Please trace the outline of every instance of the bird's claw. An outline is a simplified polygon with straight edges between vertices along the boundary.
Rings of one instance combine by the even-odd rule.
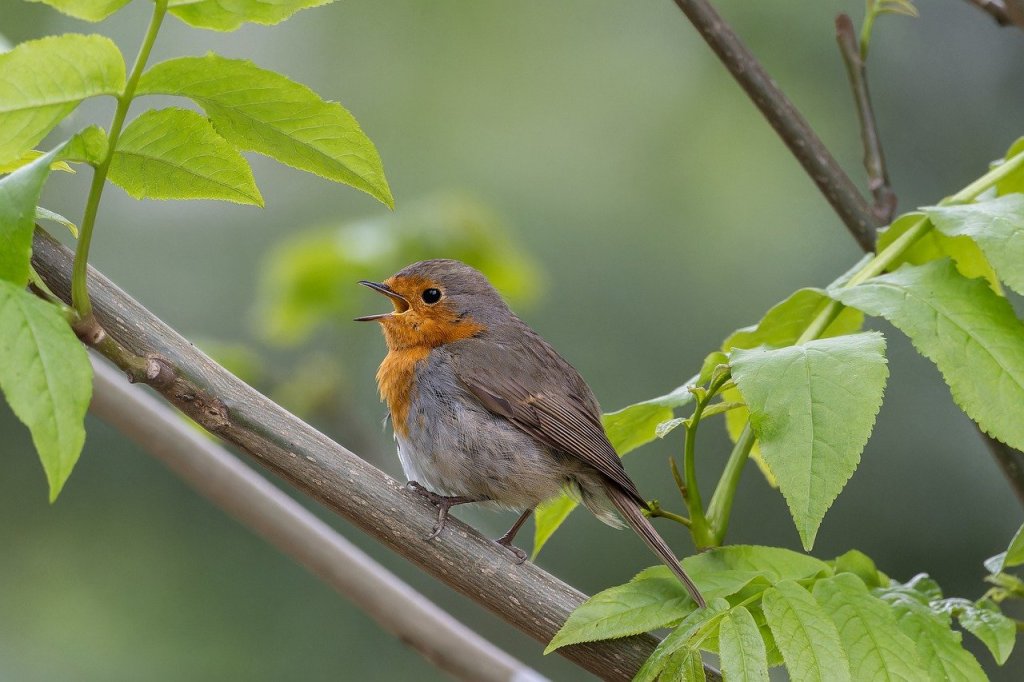
[[[528,556],[526,552],[520,548],[510,543],[503,542],[499,539],[494,542],[505,548],[512,553],[515,558],[516,565],[521,565],[526,562]]]

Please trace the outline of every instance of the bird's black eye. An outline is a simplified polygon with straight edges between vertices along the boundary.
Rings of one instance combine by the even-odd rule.
[[[426,303],[430,305],[437,303],[441,298],[442,294],[440,290],[436,288],[427,288],[422,293],[422,300]]]

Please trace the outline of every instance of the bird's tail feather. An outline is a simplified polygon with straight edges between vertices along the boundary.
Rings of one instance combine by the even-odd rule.
[[[644,541],[648,546],[681,581],[691,597],[701,607],[706,606],[706,602],[695,584],[683,569],[678,559],[654,528],[637,503],[631,496],[610,485],[606,487],[608,497],[628,524]]]

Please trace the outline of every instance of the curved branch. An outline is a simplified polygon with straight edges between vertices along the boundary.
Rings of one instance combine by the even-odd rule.
[[[148,358],[151,370],[140,378],[207,430],[243,449],[259,462],[416,565],[534,638],[546,644],[587,596],[529,562],[518,566],[504,549],[454,518],[446,531],[432,541],[424,540],[433,527],[437,511],[418,495],[406,491],[404,486],[291,414],[227,372],[94,269],[88,275],[95,314],[108,334],[132,355]],[[658,639],[646,635],[563,647],[557,652],[598,676],[610,680],[630,680],[655,648]],[[70,251],[39,229],[34,238],[32,263],[48,286],[64,300],[68,299],[72,262]],[[718,673],[709,667],[709,679],[720,680]]]
[[[360,550],[305,508],[244,464],[217,443],[201,434],[164,403],[138,387],[132,386],[109,364],[90,353],[94,371],[94,391],[90,410],[125,434],[215,504],[322,579],[381,625],[443,670],[460,679],[488,682],[506,682],[511,679],[539,681],[545,678],[476,634]]]

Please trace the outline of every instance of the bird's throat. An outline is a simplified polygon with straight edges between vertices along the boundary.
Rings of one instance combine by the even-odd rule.
[[[376,376],[381,399],[388,405],[394,430],[403,437],[408,434],[408,418],[412,395],[414,395],[417,364],[427,358],[431,350],[430,346],[413,346],[398,350],[390,350],[380,366]]]

